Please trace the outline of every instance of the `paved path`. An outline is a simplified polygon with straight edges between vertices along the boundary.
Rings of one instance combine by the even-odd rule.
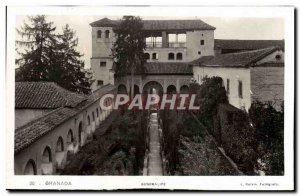
[[[162,160],[160,152],[161,152],[161,147],[159,137],[158,122],[157,113],[153,113],[150,115],[150,119],[149,142],[149,151],[148,174],[150,176],[161,176],[163,175]]]

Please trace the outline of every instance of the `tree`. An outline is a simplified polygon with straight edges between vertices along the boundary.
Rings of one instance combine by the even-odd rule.
[[[135,96],[134,95],[134,73],[143,73],[144,69],[143,65],[145,61],[144,56],[144,50],[146,46],[145,44],[143,30],[143,24],[140,17],[130,16],[124,16],[120,23],[116,26],[114,30],[116,34],[116,40],[113,47],[113,56],[115,60],[116,70],[116,76],[122,76],[127,75],[130,71],[131,79],[131,97]]]
[[[251,104],[249,111],[249,115],[255,129],[257,135],[257,139],[260,144],[259,150],[261,159],[260,160],[262,164],[260,170],[264,170],[267,175],[284,175],[284,115],[283,104],[282,107],[282,111],[278,111],[272,106],[275,105],[271,102],[264,103],[257,101]]]
[[[45,15],[39,15],[37,16],[28,18],[31,23],[30,25],[25,23],[21,30],[17,29],[18,34],[25,40],[20,41],[16,41],[16,44],[24,48],[24,52],[19,52],[20,58],[15,61],[20,66],[16,74],[16,81],[52,81],[69,90],[75,92],[87,93],[90,92],[90,84],[87,71],[84,68],[84,62],[80,58],[82,55],[75,49],[78,43],[78,39],[74,37],[76,33],[67,26],[63,28],[63,34],[55,34],[56,27],[54,27],[52,22],[47,22]]]
[[[212,132],[213,128],[213,117],[216,115],[219,104],[229,104],[228,99],[225,88],[224,87],[222,83],[222,78],[213,76],[215,77],[207,78],[206,76],[203,80],[203,84],[202,82],[201,86],[194,85],[194,87],[190,89],[193,91],[193,88],[196,88],[198,90],[195,90],[197,94],[196,98],[195,103],[196,104],[200,106],[199,120]]]
[[[58,58],[52,60],[56,61],[55,65],[59,65],[56,70],[57,74],[53,76],[53,79],[61,86],[67,89],[75,92],[79,92],[86,93],[90,92],[90,79],[88,76],[89,73],[84,69],[84,62],[80,59],[83,55],[78,52],[75,48],[77,47],[78,43],[78,38],[75,37],[75,32],[70,28],[68,24],[63,28],[63,33],[60,37],[60,41],[56,48],[58,49]]]
[[[57,42],[57,35],[54,34],[56,28],[54,27],[52,22],[46,22],[45,15],[39,15],[34,17],[27,17],[31,23],[31,25],[24,23],[24,25],[21,29],[17,29],[17,33],[23,38],[26,37],[26,39],[21,41],[16,41],[16,44],[24,48],[24,52],[17,51],[21,58],[16,59],[16,64],[21,66],[16,74],[16,81],[49,81],[52,74],[51,64],[51,60],[55,55],[54,46]]]

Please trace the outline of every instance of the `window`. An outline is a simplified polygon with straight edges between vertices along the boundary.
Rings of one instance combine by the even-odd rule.
[[[198,51],[198,54],[201,55],[201,51]]]
[[[204,45],[204,40],[200,40],[200,45]]]
[[[152,56],[153,61],[154,60],[158,60],[158,54],[157,53],[153,53]]]
[[[281,56],[282,55],[278,54],[275,56],[276,60],[281,60]]]
[[[98,30],[97,33],[97,38],[101,38],[102,31],[100,30]]]
[[[106,67],[106,61],[100,61],[100,67]]]
[[[110,32],[111,31],[107,30],[105,32],[105,38],[110,38]]]
[[[159,35],[155,36],[146,37],[146,47],[149,48],[161,48],[162,46],[162,36],[157,36]]]
[[[169,61],[170,60],[174,60],[174,53],[169,53],[168,56]]]
[[[103,80],[97,80],[97,85],[99,86],[103,85]]]
[[[230,94],[230,79],[227,79],[227,84],[226,82],[227,88],[226,86],[227,94],[227,95]]]
[[[242,81],[238,81],[238,92],[239,98],[243,98],[243,96],[242,89],[243,91],[242,86]]]
[[[150,54],[149,53],[145,53],[144,56],[145,59],[148,60],[150,59]]]
[[[176,58],[178,60],[182,60],[183,56],[182,58],[182,53],[177,53]]]
[[[182,34],[168,34],[168,47],[173,48],[182,48],[186,47],[186,34],[184,33],[180,33]]]

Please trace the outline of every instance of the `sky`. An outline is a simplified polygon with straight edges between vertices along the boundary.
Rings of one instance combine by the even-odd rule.
[[[281,18],[245,18],[221,17],[223,18],[213,17],[208,18],[202,17],[201,18],[195,17],[159,17],[142,17],[142,19],[177,19],[200,19],[205,22],[212,26],[216,27],[214,35],[215,39],[246,39],[253,40],[257,39],[266,40],[273,40],[284,39],[284,20]],[[52,21],[57,28],[57,32],[62,32],[62,27],[68,24],[72,29],[76,31],[76,35],[78,38],[78,44],[77,48],[83,55],[82,60],[86,61],[85,62],[85,68],[90,68],[90,60],[92,53],[92,45],[91,28],[89,24],[107,16],[83,16],[49,15],[47,17],[47,21]],[[24,23],[24,22],[28,23],[27,16],[17,16],[16,23],[16,28],[20,28]],[[122,16],[118,16],[112,17],[111,16],[107,18],[114,19],[120,19]],[[22,38],[16,34],[16,39],[19,40]]]

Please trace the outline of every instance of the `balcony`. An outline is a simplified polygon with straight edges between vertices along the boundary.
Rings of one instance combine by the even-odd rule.
[[[167,44],[167,48],[186,48],[186,42],[168,42]],[[163,46],[162,42],[146,42],[146,48],[162,48],[162,44]]]
[[[169,48],[186,48],[186,42],[171,42],[167,43],[168,47]]]
[[[146,42],[146,48],[162,48],[162,42]]]

